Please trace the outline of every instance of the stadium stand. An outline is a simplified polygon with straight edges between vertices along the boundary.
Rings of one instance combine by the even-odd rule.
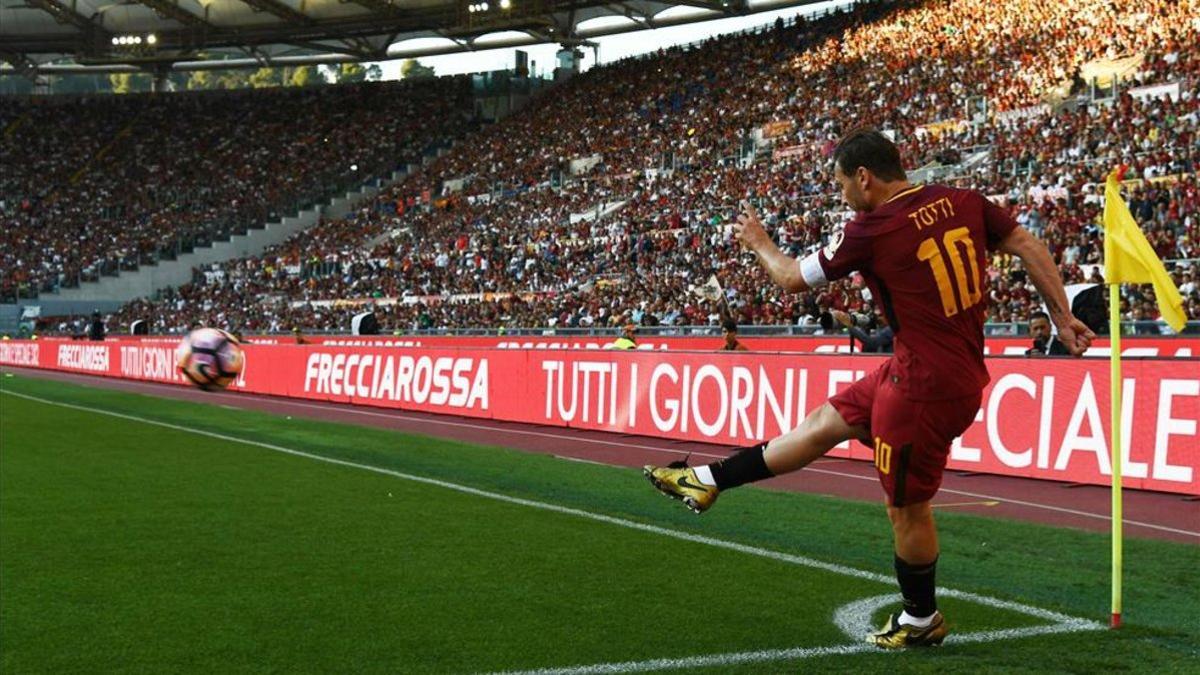
[[[306,89],[92,97],[7,97],[0,100],[0,162],[5,168],[0,178],[0,294],[7,301],[78,284],[222,240],[301,209],[421,158],[427,147],[463,134],[469,126],[469,89],[464,78],[447,78],[433,82],[367,84]]]
[[[741,198],[757,203],[780,242],[797,255],[822,243],[849,215],[834,190],[827,159],[834,141],[848,126],[869,122],[896,134],[917,178],[979,189],[1011,209],[1019,220],[1047,240],[1069,283],[1093,279],[1102,244],[1097,220],[1104,173],[1119,163],[1131,165],[1130,204],[1161,257],[1170,260],[1190,318],[1200,318],[1196,260],[1200,257],[1200,191],[1197,184],[1200,119],[1200,4],[1195,0],[1072,0],[1052,4],[1023,0],[910,1],[859,5],[854,11],[675,49],[594,69],[550,91],[529,108],[476,134],[343,221],[324,224],[261,256],[197,270],[194,284],[125,306],[112,327],[148,317],[158,331],[180,331],[195,322],[255,331],[343,329],[363,305],[375,306],[386,329],[615,325],[631,320],[646,324],[718,324],[720,308],[688,291],[717,273],[738,323],[809,325],[819,329],[829,309],[870,311],[855,281],[795,297],[766,286],[732,241],[728,225]],[[1038,301],[1021,269],[999,257],[995,260],[990,321],[1002,324],[1024,320]],[[1122,302],[1128,319],[1157,318],[1150,289],[1130,288]],[[1105,81],[1115,71],[1124,78],[1115,89]]]

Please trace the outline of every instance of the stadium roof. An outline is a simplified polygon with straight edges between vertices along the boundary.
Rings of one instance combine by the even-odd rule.
[[[0,72],[116,72],[137,70],[186,70],[382,60],[547,43],[588,46],[588,38],[815,3],[819,0],[545,0],[0,0],[0,59],[11,64]]]

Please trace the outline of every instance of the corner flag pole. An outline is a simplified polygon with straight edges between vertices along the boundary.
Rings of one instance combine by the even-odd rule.
[[[1163,318],[1178,333],[1187,324],[1181,293],[1165,270],[1163,263],[1138,226],[1120,193],[1120,183],[1128,167],[1123,165],[1108,174],[1106,181],[1103,218],[1105,279],[1110,291],[1111,389],[1112,519],[1112,627],[1117,629],[1121,625],[1122,602],[1122,499],[1121,486],[1122,464],[1121,402],[1123,385],[1120,364],[1120,283],[1148,283],[1153,285],[1158,306]]]
[[[1110,444],[1112,469],[1111,484],[1111,517],[1112,537],[1111,574],[1112,578],[1111,599],[1111,629],[1119,628],[1121,624],[1122,602],[1122,481],[1121,420],[1122,392],[1120,330],[1120,283],[1110,283],[1109,287],[1110,301],[1110,340],[1111,440]]]

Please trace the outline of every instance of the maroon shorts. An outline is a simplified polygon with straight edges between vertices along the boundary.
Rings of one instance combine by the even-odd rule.
[[[898,507],[929,500],[935,495],[940,485],[952,441],[964,432],[974,420],[980,406],[982,392],[960,398],[932,401],[911,400],[897,385],[897,380],[890,376],[890,361],[830,399],[830,403],[848,424],[868,428],[869,438],[859,439],[874,450],[876,470],[890,505]]]

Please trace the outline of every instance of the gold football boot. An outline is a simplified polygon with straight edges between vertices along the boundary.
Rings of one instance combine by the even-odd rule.
[[[643,473],[652,484],[662,493],[683,502],[689,509],[698,514],[710,508],[718,497],[719,491],[716,487],[702,484],[697,477],[695,471],[682,462],[676,462],[666,467],[644,466]]]
[[[881,630],[867,637],[866,641],[884,649],[902,649],[911,647],[932,646],[939,646],[949,633],[942,613],[936,612],[932,621],[927,627],[921,628],[899,622],[900,613],[893,613]]]

